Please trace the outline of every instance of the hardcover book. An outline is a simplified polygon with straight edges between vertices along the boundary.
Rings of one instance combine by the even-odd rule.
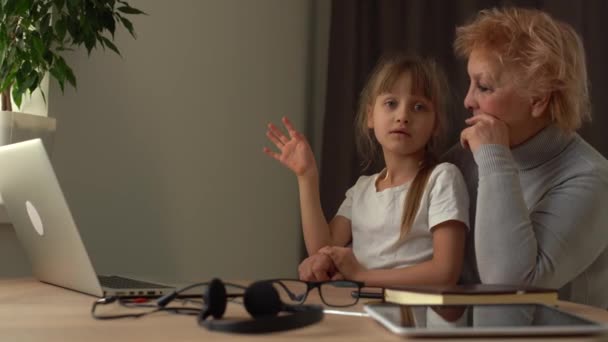
[[[507,285],[497,284],[473,284],[469,285],[441,286],[404,286],[384,288],[384,297],[385,301],[405,305],[448,305],[481,304],[524,303],[540,303],[552,305],[557,303],[558,299],[557,291],[552,289],[528,286]]]

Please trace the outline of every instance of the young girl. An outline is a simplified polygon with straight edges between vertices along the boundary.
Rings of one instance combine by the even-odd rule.
[[[361,95],[356,125],[358,150],[370,163],[380,151],[386,166],[380,173],[369,176],[361,176],[353,187],[346,192],[346,198],[333,219],[328,225],[321,208],[318,186],[318,172],[312,151],[306,140],[293,126],[287,118],[282,119],[290,137],[285,136],[275,125],[269,123],[266,135],[279,149],[279,154],[264,147],[264,152],[282,163],[296,174],[298,182],[304,240],[309,256],[321,253],[330,257],[340,276],[352,280],[364,281],[367,286],[412,285],[417,284],[453,284],[457,282],[462,268],[465,237],[468,224],[468,195],[462,175],[454,165],[446,163],[436,164],[433,150],[445,121],[445,76],[431,60],[400,56],[383,60],[375,69]]]

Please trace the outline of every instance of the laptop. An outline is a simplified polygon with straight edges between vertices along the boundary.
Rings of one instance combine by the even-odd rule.
[[[32,267],[32,273],[40,281],[99,297],[115,296],[134,297],[156,297],[175,291],[174,287],[116,276],[97,276],[63,194],[41,139],[35,139],[22,142],[0,146],[0,195],[17,236],[23,247]]]

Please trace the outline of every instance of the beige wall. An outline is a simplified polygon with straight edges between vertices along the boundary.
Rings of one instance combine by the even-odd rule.
[[[263,154],[265,124],[286,115],[313,137],[320,137],[329,13],[328,1],[300,0],[173,0],[130,0],[131,4],[150,14],[132,18],[139,38],[133,41],[125,32],[118,32],[117,43],[124,58],[99,51],[87,58],[85,51],[66,56],[78,79],[78,90],[67,89],[63,96],[54,81],[50,85],[49,115],[59,119],[52,158],[56,171],[90,254],[99,272],[129,274],[171,281],[185,281],[216,276],[237,279],[295,275],[301,250],[297,186],[293,175]],[[12,232],[0,227],[3,244],[11,244]],[[15,259],[23,257],[18,248],[12,248]]]

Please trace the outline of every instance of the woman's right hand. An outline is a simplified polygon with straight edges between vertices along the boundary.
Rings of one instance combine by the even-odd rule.
[[[317,172],[315,159],[310,146],[305,137],[295,129],[290,121],[284,116],[282,121],[289,134],[289,138],[284,135],[274,124],[269,123],[266,135],[271,142],[273,142],[280,152],[278,153],[274,152],[268,148],[264,146],[264,152],[280,162],[291,170],[299,177],[304,176],[313,175]]]
[[[466,128],[461,132],[460,141],[462,146],[471,150],[474,154],[482,144],[497,144],[509,147],[509,132],[508,127],[505,122],[489,114],[479,114],[465,120],[465,123],[470,126]]]

